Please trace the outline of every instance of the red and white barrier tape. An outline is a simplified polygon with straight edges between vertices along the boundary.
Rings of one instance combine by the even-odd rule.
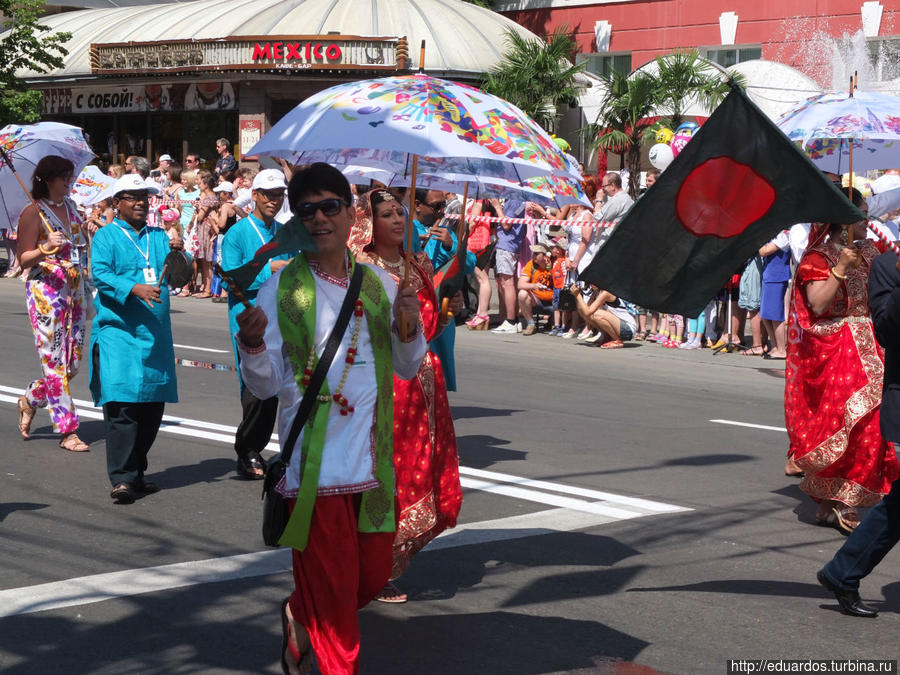
[[[867,221],[867,228],[877,236],[879,240],[894,252],[900,256],[900,246],[895,242],[887,238],[881,228],[877,227],[873,221]]]
[[[586,225],[590,224],[596,227],[608,228],[613,226],[617,223],[611,222],[606,222],[602,223],[594,221],[569,221],[554,219],[539,219],[483,216],[468,217],[466,222],[482,222],[502,224],[522,224],[545,225],[561,225],[565,223],[578,223],[582,225]],[[460,218],[460,214],[443,214],[446,219],[457,220]]]

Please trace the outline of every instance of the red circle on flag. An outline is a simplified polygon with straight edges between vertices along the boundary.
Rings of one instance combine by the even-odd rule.
[[[718,157],[707,160],[692,170],[683,182],[676,196],[676,214],[683,227],[696,236],[715,236],[721,238],[729,238],[738,235],[767,212],[776,200],[776,189],[750,166],[736,161],[728,157]]]

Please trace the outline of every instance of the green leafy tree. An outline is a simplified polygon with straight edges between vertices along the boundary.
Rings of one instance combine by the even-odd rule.
[[[48,33],[49,27],[39,22],[45,8],[43,0],[0,0],[0,80],[0,126],[10,123],[30,123],[38,121],[40,117],[42,98],[40,92],[28,89],[26,83],[16,76],[16,72],[23,69],[44,72],[63,66],[63,59],[69,52],[62,46],[72,35],[64,32]]]
[[[652,138],[659,125],[652,116],[658,103],[656,80],[645,73],[637,73],[629,77],[614,71],[602,78],[608,91],[602,102],[596,121],[585,128],[585,134],[595,147],[604,152],[616,152],[624,155],[629,173],[628,191],[632,196],[638,193],[642,146]]]
[[[685,120],[683,112],[690,101],[694,99],[710,111],[719,105],[730,90],[727,77],[706,60],[702,58],[697,50],[681,51],[657,57],[656,92],[658,108],[669,113],[668,125],[674,130]],[[739,75],[735,78],[739,84],[743,83],[743,77]]]
[[[559,119],[558,105],[567,105],[578,96],[579,89],[576,85],[576,76],[586,68],[586,63],[572,65],[576,44],[574,36],[566,26],[556,28],[546,41],[527,38],[512,29],[507,29],[505,38],[506,46],[502,61],[486,75],[482,83],[484,90],[516,105],[546,130],[552,132],[556,131]]]

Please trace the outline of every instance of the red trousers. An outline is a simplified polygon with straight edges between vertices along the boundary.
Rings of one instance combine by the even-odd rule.
[[[360,634],[357,611],[370,602],[388,581],[392,566],[392,548],[394,533],[361,533],[357,531],[357,518],[361,494],[317,496],[312,516],[308,544],[304,551],[293,550],[293,569],[295,588],[290,597],[290,610],[295,619],[306,628],[322,675],[354,675],[359,673]]]

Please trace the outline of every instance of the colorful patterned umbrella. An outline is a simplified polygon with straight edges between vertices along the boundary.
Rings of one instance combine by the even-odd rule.
[[[43,157],[56,154],[73,162],[76,176],[95,155],[85,140],[81,129],[70,125],[53,122],[42,122],[32,125],[8,125],[0,129],[0,145],[5,151],[12,162],[14,168],[25,185],[30,188],[34,168]],[[15,227],[22,210],[30,203],[29,196],[23,189],[7,163],[0,157],[0,219],[6,219]]]
[[[516,182],[539,175],[554,174],[580,179],[577,166],[559,149],[550,136],[518,108],[508,102],[469,86],[416,73],[352,82],[329,88],[306,99],[283,118],[251,149],[249,154],[280,157],[295,163],[324,161],[340,168],[356,164],[407,176],[413,154],[421,157],[419,169],[422,173],[450,173],[464,175],[494,176]]]
[[[888,94],[856,90],[853,95],[830,93],[821,94],[808,99],[800,106],[782,115],[777,124],[788,136],[800,146],[820,169],[841,175],[850,169],[850,155],[852,142],[852,167],[855,172],[900,167],[900,98]]]
[[[585,194],[581,184],[571,179],[558,176],[538,176],[524,180],[520,183],[490,176],[470,176],[450,173],[442,174],[418,173],[415,187],[424,189],[463,194],[466,183],[470,184],[468,194],[470,199],[513,199],[531,201],[546,206],[559,208],[568,204],[580,204],[590,207],[590,201]],[[376,180],[388,187],[409,187],[411,183],[410,177],[381,170],[358,166],[349,166],[341,169],[350,182]]]

